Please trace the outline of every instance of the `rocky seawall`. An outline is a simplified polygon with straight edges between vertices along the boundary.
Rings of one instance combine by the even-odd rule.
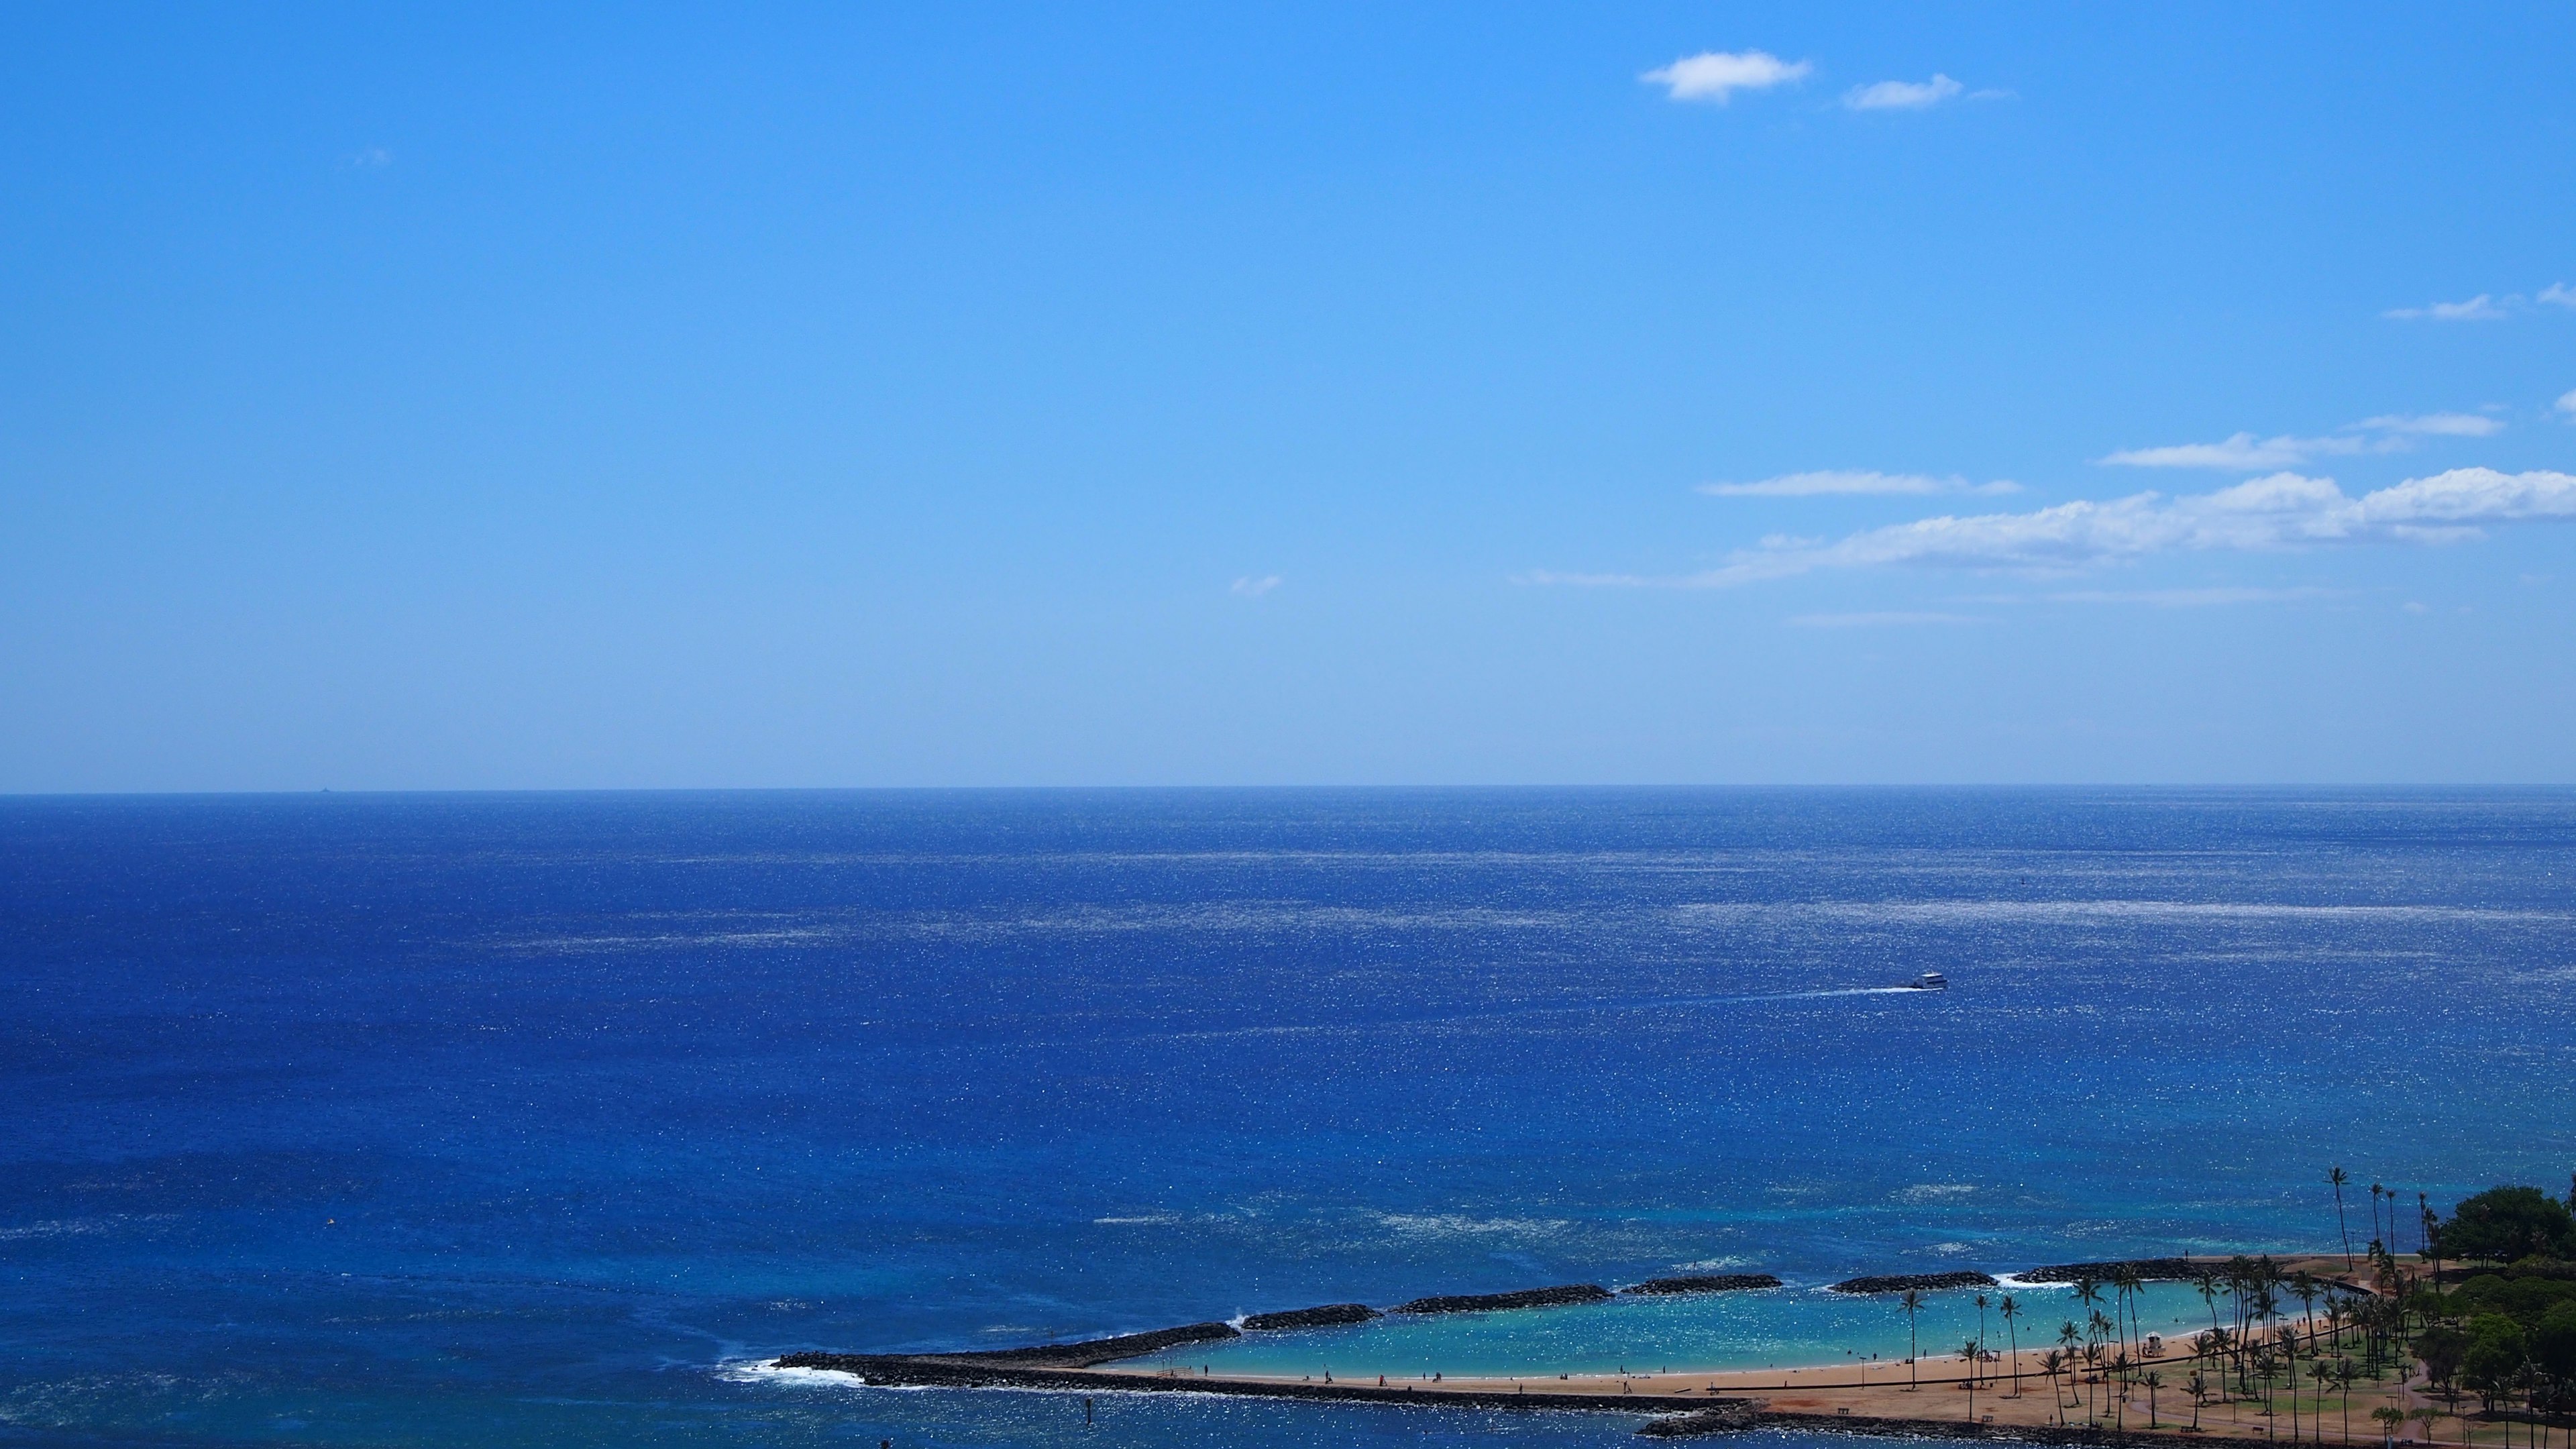
[[[1689,1437],[1750,1429],[1758,1426],[1763,1417],[1759,1404],[1749,1400],[1730,1400],[1678,1414],[1662,1416],[1651,1420],[1636,1431],[1639,1435],[1649,1437]]]
[[[1365,1304],[1347,1303],[1301,1309],[1252,1314],[1242,1319],[1242,1328],[1253,1331],[1274,1331],[1336,1326],[1364,1322],[1383,1316],[1380,1311]]]
[[[1605,1287],[1586,1284],[1560,1286],[1493,1294],[1431,1296],[1413,1300],[1392,1308],[1393,1313],[1415,1315],[1501,1311],[1607,1301],[1615,1296]]]
[[[857,1355],[806,1352],[781,1356],[776,1366],[850,1373],[870,1386],[894,1388],[1018,1388],[1089,1394],[1178,1392],[1323,1402],[1362,1402],[1435,1409],[1452,1408],[1595,1412],[1652,1415],[1636,1432],[1645,1437],[1693,1437],[1768,1427],[1900,1438],[1977,1439],[2083,1446],[2129,1445],[2129,1449],[2194,1449],[2215,1437],[2162,1432],[1965,1423],[1960,1421],[1772,1411],[1764,1401],[1727,1395],[1698,1399],[1680,1413],[1657,1412],[1682,1396],[1651,1394],[1534,1394],[1488,1391],[1459,1391],[1354,1383],[1280,1382],[1176,1375],[1108,1374],[1073,1369],[1013,1366],[958,1356]]]
[[[1880,1294],[1911,1290],[1928,1291],[1997,1286],[1997,1279],[1987,1274],[1970,1270],[1928,1274],[1863,1276],[1830,1285],[1831,1291],[1852,1294]]]
[[[2212,1262],[2197,1262],[2183,1256],[2052,1265],[2033,1269],[2014,1275],[2023,1281],[2041,1283],[2070,1283],[2086,1277],[2108,1282],[2122,1269],[2133,1271],[2143,1281],[2190,1281],[2205,1271],[2216,1271],[2222,1266]]]
[[[1722,1275],[1692,1275],[1650,1279],[1618,1290],[1625,1295],[1661,1295],[1707,1293],[1769,1289],[1784,1286],[1779,1278],[1766,1274],[1726,1274]]]
[[[865,1359],[889,1362],[935,1362],[1010,1368],[1083,1368],[1148,1355],[1188,1344],[1239,1338],[1239,1331],[1225,1322],[1204,1322],[1180,1327],[1064,1343],[991,1350],[972,1350],[933,1355],[867,1355],[791,1354],[777,1361],[784,1367],[826,1367],[831,1365],[790,1363],[791,1358]]]
[[[775,1367],[847,1372],[873,1387],[904,1388],[946,1387],[1047,1389],[1087,1393],[1137,1393],[1176,1392],[1319,1401],[1367,1402],[1441,1408],[1456,1407],[1655,1413],[1659,1396],[1648,1394],[1586,1394],[1443,1390],[1422,1386],[1380,1386],[1366,1382],[1288,1382],[1174,1374],[1103,1373],[1061,1368],[1015,1366],[954,1356],[864,1355],[801,1352],[780,1356]],[[1740,1414],[1749,1428],[1759,1407],[1754,1400],[1710,1396],[1693,1408],[1716,1408]]]

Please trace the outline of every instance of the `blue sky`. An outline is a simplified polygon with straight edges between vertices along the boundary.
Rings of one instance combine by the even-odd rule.
[[[1327,782],[2571,781],[2576,755],[2576,13],[2563,6],[1401,7],[14,8],[1,17],[0,790]]]

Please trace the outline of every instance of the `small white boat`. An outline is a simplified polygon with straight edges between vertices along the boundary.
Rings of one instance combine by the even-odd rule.
[[[1940,972],[1928,971],[1921,974],[1915,981],[1908,983],[1912,989],[1935,991],[1946,990],[1948,983],[1945,976]]]

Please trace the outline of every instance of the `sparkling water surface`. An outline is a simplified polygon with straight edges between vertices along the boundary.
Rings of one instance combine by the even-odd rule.
[[[780,1350],[992,1347],[1308,1305],[1713,1271],[1776,1272],[1784,1291],[1405,1322],[1211,1347],[1188,1361],[1289,1364],[1373,1342],[1387,1372],[1710,1366],[1902,1352],[1894,1304],[1814,1291],[1842,1276],[2335,1243],[2329,1164],[2354,1173],[2345,1214],[2365,1240],[2374,1180],[2435,1202],[2506,1179],[2563,1187],[2576,1154],[2576,795],[2565,791],[1911,791],[1269,792],[1208,791],[0,800],[0,1443],[1294,1445],[1508,1438],[1541,1445],[1624,1442],[1635,1420],[1117,1396],[1083,1419],[1065,1395],[881,1391],[745,1367]],[[1925,1351],[1956,1343],[1973,1303],[1941,1294],[1922,1321]],[[1926,969],[1949,974],[1946,994],[1886,990]],[[2171,1288],[2150,1309],[2188,1319],[2198,1300]]]

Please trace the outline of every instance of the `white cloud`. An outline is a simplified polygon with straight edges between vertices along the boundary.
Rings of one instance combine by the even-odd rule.
[[[1798,615],[1786,621],[1793,626],[1831,628],[1926,625],[1977,624],[1991,621],[1980,616],[1933,612],[1884,611]]]
[[[1724,105],[1736,90],[1760,90],[1802,79],[1813,70],[1809,61],[1789,63],[1759,49],[1740,53],[1706,52],[1678,59],[1670,65],[1642,74],[1641,81],[1667,87],[1670,99],[1677,101],[1704,101]]]
[[[2545,303],[2572,308],[2576,308],[2576,289],[2571,289],[2566,283],[2552,283],[2538,294],[2538,300]]]
[[[1862,470],[1822,470],[1781,475],[1751,483],[1720,483],[1700,485],[1697,491],[1723,497],[1763,496],[1784,497],[1828,495],[1912,495],[1957,492],[1996,494],[2019,492],[2019,485],[2004,479],[1977,485],[1955,475],[1943,478],[1912,474],[1892,474]]]
[[[1835,542],[1773,537],[1711,569],[1681,577],[1536,573],[1527,582],[1611,586],[1727,587],[1833,569],[1902,565],[1991,569],[2060,570],[2169,552],[2221,550],[2273,550],[2338,543],[2382,541],[2436,543],[2478,538],[2481,524],[2576,517],[2576,475],[2540,471],[2512,474],[2470,467],[2408,481],[2353,498],[2328,479],[2283,472],[2204,494],[2169,497],[2151,491],[2105,502],[2077,501],[2024,513],[1937,517],[1855,533]]]
[[[1229,588],[1232,593],[1241,597],[1258,598],[1277,588],[1283,581],[1279,575],[1256,577],[1249,576],[1237,578]]]
[[[2391,309],[2383,313],[2384,317],[2403,320],[2459,321],[2464,320],[2500,320],[2508,313],[2496,305],[2491,294],[2482,293],[2465,301],[2452,303],[2437,302],[2421,307]]]
[[[389,149],[379,146],[364,149],[350,158],[349,164],[355,168],[370,169],[390,165],[394,159],[393,154]]]
[[[2572,418],[2576,418],[2576,390],[2572,390],[2558,398],[2555,404],[2556,409]]]
[[[2116,451],[2096,461],[2109,465],[2152,467],[2188,467],[2250,472],[2296,467],[2321,457],[2408,450],[2419,437],[2488,437],[2505,429],[2502,420],[2477,414],[2445,412],[2419,415],[2394,414],[2375,416],[2347,426],[2338,434],[2316,437],[2277,436],[2260,440],[2249,432],[2239,432],[2220,442],[2173,445]]]
[[[2316,450],[2316,445],[2327,440],[2283,436],[2259,441],[2249,432],[2239,432],[2218,443],[2174,445],[2116,451],[2099,460],[2103,464],[2148,467],[2196,467],[2248,471],[2284,468],[2304,463]]]
[[[1962,84],[1944,74],[1937,73],[1927,82],[1886,81],[1854,88],[1845,94],[1842,104],[1854,110],[1905,109],[1925,109],[1962,93]]]
[[[2251,603],[2286,601],[2327,596],[2337,591],[2313,587],[2302,587],[2282,589],[2220,586],[2216,587],[2129,591],[2104,591],[2096,590],[2056,592],[2048,596],[2052,601],[2077,603],[2140,604],[2163,608],[2207,607]]]
[[[2445,412],[2422,415],[2383,415],[2366,419],[2353,426],[2389,434],[2474,437],[2490,436],[2503,430],[2506,424],[2496,418],[2475,414]]]

